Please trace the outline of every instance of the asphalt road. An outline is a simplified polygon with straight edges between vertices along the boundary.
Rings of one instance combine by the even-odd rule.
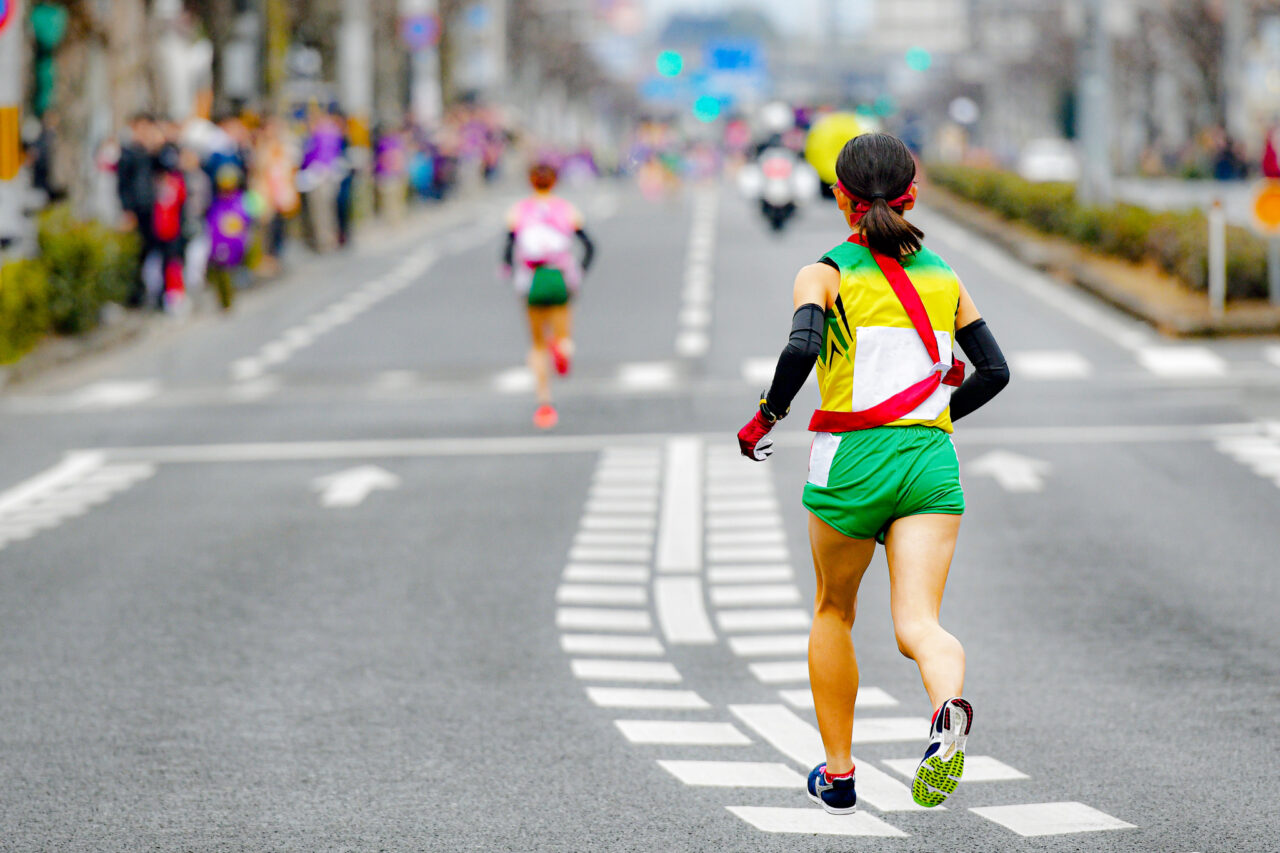
[[[913,667],[894,648],[883,570],[868,574],[855,633],[863,676],[855,746],[862,808],[856,817],[827,817],[801,794],[802,775],[820,759],[802,662],[812,583],[804,532],[805,414],[778,428],[779,452],[764,466],[736,458],[734,438],[787,335],[793,273],[843,238],[833,210],[816,207],[778,238],[733,194],[706,187],[658,203],[611,184],[577,191],[600,253],[579,305],[575,373],[556,388],[562,426],[548,435],[534,431],[521,309],[496,274],[503,198],[486,199],[300,269],[279,285],[246,294],[235,313],[160,330],[134,346],[0,393],[0,850],[256,850],[1278,851],[1280,820],[1270,799],[1280,747],[1272,716],[1280,696],[1276,604],[1280,596],[1280,341],[1170,342],[1026,269],[926,208],[915,218],[962,276],[1012,361],[1014,384],[956,431],[969,505],[943,616],[969,653],[967,692],[977,711],[966,780],[944,811],[911,809],[904,777],[921,752],[929,707]],[[801,414],[816,403],[812,387],[793,406]]]

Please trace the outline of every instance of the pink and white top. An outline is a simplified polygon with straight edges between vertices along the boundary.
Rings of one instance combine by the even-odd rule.
[[[517,202],[509,211],[507,219],[509,230],[516,235],[514,250],[513,280],[518,291],[527,293],[532,282],[533,272],[538,267],[550,266],[561,271],[569,288],[576,291],[581,279],[581,267],[573,251],[573,235],[584,226],[581,214],[570,202],[552,195],[535,195]]]

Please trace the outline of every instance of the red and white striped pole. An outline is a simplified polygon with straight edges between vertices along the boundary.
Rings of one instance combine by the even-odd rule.
[[[22,234],[23,191],[19,179],[23,158],[20,138],[25,60],[21,0],[0,0],[0,247],[6,246]]]

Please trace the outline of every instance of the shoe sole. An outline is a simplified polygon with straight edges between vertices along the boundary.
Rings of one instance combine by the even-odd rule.
[[[819,805],[829,814],[838,815],[844,815],[856,812],[857,805],[842,809],[830,806],[820,797],[809,792],[806,787],[806,794],[810,800]]]
[[[931,808],[940,805],[956,790],[963,774],[966,742],[971,726],[973,715],[971,704],[962,699],[950,700],[943,712],[943,729],[952,731],[954,751],[949,759],[944,761],[939,753],[921,762],[917,769],[912,786],[913,801],[924,807]]]

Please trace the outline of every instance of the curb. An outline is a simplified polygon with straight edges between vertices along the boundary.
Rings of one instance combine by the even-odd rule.
[[[1164,334],[1175,337],[1206,337],[1236,335],[1280,335],[1280,309],[1261,300],[1235,301],[1228,304],[1223,318],[1213,318],[1209,312],[1207,296],[1191,290],[1168,275],[1099,254],[1059,238],[1045,235],[1024,224],[1005,219],[978,204],[965,200],[938,185],[930,185],[928,206],[957,224],[972,230],[1026,264],[1076,286],[1120,310],[1150,324]],[[1115,267],[1126,267],[1145,277],[1163,279],[1157,294],[1150,288],[1138,288],[1116,272]]]

